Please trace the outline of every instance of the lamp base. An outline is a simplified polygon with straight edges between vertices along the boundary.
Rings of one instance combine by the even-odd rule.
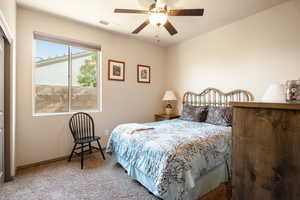
[[[173,112],[172,108],[165,108],[165,114],[167,115],[171,115]]]

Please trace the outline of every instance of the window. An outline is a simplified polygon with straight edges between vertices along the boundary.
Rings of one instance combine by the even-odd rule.
[[[75,42],[51,37],[35,33],[34,35],[35,47],[34,67],[33,96],[33,112],[37,115],[41,114],[62,113],[69,113],[81,111],[95,111],[99,110],[100,94],[99,74],[100,70],[100,48]]]

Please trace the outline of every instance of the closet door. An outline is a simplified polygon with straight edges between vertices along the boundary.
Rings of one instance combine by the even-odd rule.
[[[0,184],[3,182],[4,178],[4,40],[0,32]]]

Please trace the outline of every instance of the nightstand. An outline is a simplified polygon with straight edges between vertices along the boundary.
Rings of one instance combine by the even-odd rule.
[[[166,114],[155,114],[155,121],[172,120],[171,119],[179,118],[180,116],[181,115],[175,114],[168,115]]]

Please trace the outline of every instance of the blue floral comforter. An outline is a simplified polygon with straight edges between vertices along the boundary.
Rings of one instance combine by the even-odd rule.
[[[116,154],[129,162],[133,166],[154,180],[157,190],[161,197],[168,189],[169,184],[175,184],[179,186],[177,190],[178,196],[184,195],[185,186],[187,181],[192,185],[193,180],[187,180],[188,177],[195,179],[205,174],[211,169],[223,163],[228,158],[230,153],[231,127],[218,126],[205,123],[186,121],[178,119],[149,123],[144,124],[154,128],[154,129],[135,132],[134,134],[126,134],[126,126],[122,125],[117,126],[113,131],[107,146],[107,153],[112,154]],[[189,171],[189,176],[186,175]]]

